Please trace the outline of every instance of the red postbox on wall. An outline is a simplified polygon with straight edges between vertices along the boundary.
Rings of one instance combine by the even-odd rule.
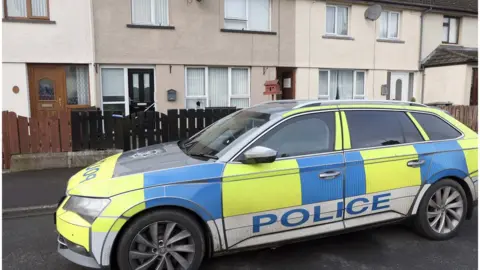
[[[262,94],[267,95],[276,95],[281,94],[281,92],[279,82],[278,80],[268,80],[270,81],[266,81],[264,85],[265,87],[265,92]]]

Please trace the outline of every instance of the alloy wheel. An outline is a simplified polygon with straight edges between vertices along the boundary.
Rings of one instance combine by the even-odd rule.
[[[436,232],[440,234],[447,234],[453,231],[460,223],[463,217],[464,203],[461,194],[454,187],[448,186],[444,186],[436,191],[429,200],[427,208],[427,217],[430,227]]]
[[[193,261],[195,253],[195,244],[191,233],[180,225],[174,222],[164,221],[166,222],[156,222],[147,226],[136,235],[131,244],[129,252],[129,260],[131,268],[137,270],[167,270],[188,269]]]

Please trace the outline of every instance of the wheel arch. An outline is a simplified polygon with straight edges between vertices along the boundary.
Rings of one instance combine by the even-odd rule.
[[[119,242],[126,229],[134,222],[139,218],[147,214],[155,211],[164,210],[172,210],[184,212],[185,214],[189,215],[195,219],[201,227],[202,231],[204,234],[206,242],[206,257],[212,257],[214,251],[214,247],[212,231],[207,223],[207,221],[202,218],[202,214],[198,213],[189,207],[184,205],[181,206],[173,204],[160,204],[145,209],[135,214],[129,218],[126,222],[120,229],[118,233],[113,242],[112,247],[110,253],[110,264],[113,268],[111,269],[117,269],[117,260],[116,256]]]

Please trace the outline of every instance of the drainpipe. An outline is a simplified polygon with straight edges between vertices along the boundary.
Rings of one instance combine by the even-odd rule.
[[[424,96],[425,76],[425,70],[422,70],[422,57],[423,37],[423,31],[424,15],[432,10],[432,7],[430,7],[430,8],[423,11],[422,10],[421,17],[420,33],[419,52],[419,71],[423,72],[422,73],[422,77],[421,94],[421,98],[420,102],[423,103],[424,103]]]

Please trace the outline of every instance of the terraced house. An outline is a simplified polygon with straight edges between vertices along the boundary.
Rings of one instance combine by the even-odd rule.
[[[3,27],[4,31],[3,76],[9,78],[3,82],[4,109],[14,110],[22,114],[29,115],[40,109],[52,111],[90,105],[127,114],[145,110],[165,111],[171,108],[246,107],[271,99],[377,99],[414,100],[425,102],[448,101],[458,104],[476,104],[477,44],[477,1],[401,0],[368,1],[256,0],[95,0],[83,1],[61,0],[6,0]],[[47,63],[59,66],[58,72],[45,73]],[[279,92],[266,92],[266,85]],[[15,93],[15,85],[21,90]]]

